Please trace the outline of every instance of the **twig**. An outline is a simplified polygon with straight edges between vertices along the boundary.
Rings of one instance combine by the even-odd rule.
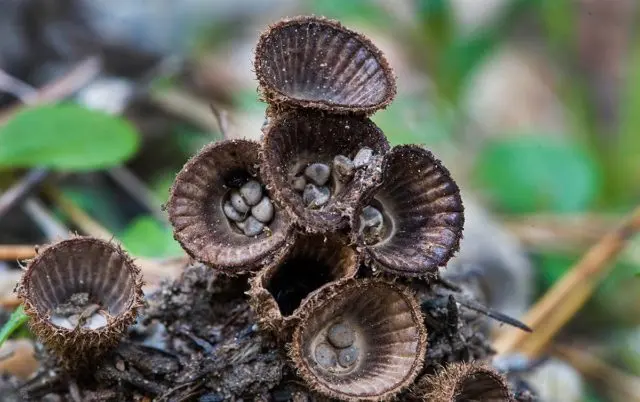
[[[0,219],[16,205],[19,203],[42,184],[49,174],[49,170],[42,168],[36,168],[31,170],[26,174],[16,183],[6,191],[0,195]]]
[[[114,236],[105,228],[65,196],[58,190],[54,188],[49,188],[45,190],[47,194],[52,200],[71,221],[84,233],[93,237],[109,241],[113,239]]]
[[[509,219],[503,220],[504,226],[523,243],[528,246],[538,248],[567,250],[566,249],[576,250],[576,248],[589,246],[605,235],[617,223],[617,218],[612,216],[598,215],[561,216],[544,214],[526,215],[517,219]]]
[[[48,241],[54,241],[69,238],[70,230],[60,222],[46,206],[38,199],[30,196],[24,203],[22,207],[25,212],[38,226],[46,237]]]
[[[57,189],[47,189],[47,193],[69,219],[85,234],[105,240],[110,241],[117,241],[117,239],[104,227],[71,201],[65,197]],[[145,278],[146,289],[152,288],[160,284],[163,279],[170,278],[176,278],[182,271],[189,259],[185,256],[171,259],[159,260],[136,257],[136,262],[140,267]]]
[[[168,112],[184,118],[201,128],[209,132],[218,132],[218,127],[215,116],[212,114],[208,105],[203,101],[183,91],[172,89],[168,89],[160,91],[150,91],[150,97],[151,101]]]
[[[123,167],[116,167],[108,170],[107,172],[110,177],[127,192],[139,203],[145,206],[154,217],[162,222],[167,220],[166,214],[162,210],[160,205],[161,203],[153,193],[149,189],[146,184],[127,168]]]
[[[0,245],[0,261],[13,261],[29,259],[35,257],[35,247],[32,245]]]
[[[579,371],[585,378],[595,382],[599,382],[606,386],[608,391],[615,394],[618,400],[636,401],[640,400],[640,377],[633,376],[617,368],[610,365],[584,350],[578,349],[574,347],[556,345],[552,347],[552,353],[557,357],[565,361]]]
[[[507,328],[497,339],[494,346],[497,352],[501,354],[511,353],[519,350],[530,357],[537,357],[561,328],[582,306],[588,299],[601,279],[608,274],[611,269],[613,260],[625,246],[627,242],[640,228],[640,207],[637,207],[622,226],[606,235],[584,255],[582,259],[559,281],[547,293],[526,315],[523,321],[535,331],[531,334],[527,334],[520,331]]]
[[[4,70],[0,69],[0,88],[5,92],[12,94],[22,102],[25,103],[29,103],[33,99],[34,95],[37,91],[37,89],[5,72]]]
[[[66,98],[84,87],[96,77],[101,70],[101,62],[99,57],[93,56],[79,63],[65,75],[53,82],[39,89],[33,97],[29,99],[29,104],[41,104],[55,101]],[[8,120],[23,107],[22,104],[18,104],[1,113],[0,114],[0,124],[4,124]]]
[[[226,111],[218,108],[211,102],[210,107],[212,112],[215,118],[218,125],[219,131],[221,132],[223,139],[229,139],[229,126],[228,115]]]

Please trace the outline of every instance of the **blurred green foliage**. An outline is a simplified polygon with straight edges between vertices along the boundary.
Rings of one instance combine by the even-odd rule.
[[[596,161],[572,142],[557,136],[526,135],[518,134],[507,138],[488,141],[480,153],[474,173],[483,190],[495,202],[496,206],[506,212],[521,213],[548,212],[582,212],[592,207],[600,189],[601,175]]]
[[[118,237],[127,250],[136,256],[154,258],[177,257],[185,254],[179,244],[174,240],[171,229],[151,216],[140,216],[133,220]]]
[[[28,316],[24,313],[24,309],[21,304],[11,315],[9,319],[3,326],[0,330],[0,348],[6,340],[13,334],[22,327],[24,323],[28,322]]]
[[[22,110],[0,129],[0,167],[33,167],[38,166],[70,171],[97,170],[120,164],[136,153],[139,143],[138,135],[131,125],[123,119],[70,104],[39,106]]]

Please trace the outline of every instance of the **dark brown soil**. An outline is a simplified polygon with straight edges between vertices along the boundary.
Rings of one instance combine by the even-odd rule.
[[[44,368],[29,382],[21,383],[9,378],[0,378],[0,401],[34,400],[55,401],[207,401],[313,401],[326,399],[310,393],[301,380],[296,377],[287,360],[285,348],[268,335],[259,331],[246,299],[246,278],[231,279],[217,275],[202,265],[195,265],[186,269],[180,280],[166,284],[157,292],[148,297],[145,313],[116,350],[96,365],[93,372],[65,374],[58,368],[55,359],[43,352],[41,357]],[[418,291],[429,333],[429,343],[424,370],[426,374],[451,361],[466,361],[490,357],[493,352],[485,335],[487,326],[484,316],[459,309],[455,300],[457,291],[438,285],[428,285],[415,282],[410,285]],[[407,394],[399,399],[408,400]]]

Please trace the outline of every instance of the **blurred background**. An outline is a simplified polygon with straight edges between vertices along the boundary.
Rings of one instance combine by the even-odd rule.
[[[569,270],[586,251],[636,206],[640,197],[640,4],[632,0],[7,0],[0,0],[0,285],[0,325],[18,304],[12,292],[20,273],[18,261],[32,257],[34,247],[76,233],[115,238],[144,263],[149,292],[165,276],[177,276],[184,254],[172,236],[162,205],[177,171],[205,144],[224,137],[260,139],[265,107],[259,100],[252,66],[254,46],[261,31],[285,15],[313,14],[336,18],[352,29],[365,33],[386,53],[398,77],[398,96],[391,106],[372,117],[394,144],[421,143],[433,150],[449,168],[462,189],[467,211],[465,237],[460,253],[444,273],[455,279],[473,276],[480,281],[488,306],[520,319],[532,303]],[[634,238],[618,257],[614,266],[588,302],[555,339],[568,343],[584,360],[552,357],[529,375],[545,401],[640,401],[640,248],[640,238]],[[34,348],[25,329],[14,334],[3,349],[24,350],[0,361],[0,369],[26,378],[37,363],[26,352]]]

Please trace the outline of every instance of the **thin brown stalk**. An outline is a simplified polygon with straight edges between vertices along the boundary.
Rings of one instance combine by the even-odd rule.
[[[29,259],[35,257],[35,247],[32,245],[0,245],[0,261],[15,261]]]
[[[0,195],[0,219],[14,207],[27,197],[41,185],[49,175],[49,171],[47,169],[39,168],[35,168],[29,171],[14,184]]]
[[[56,189],[51,187],[46,190],[47,194],[60,209],[84,234],[108,241],[114,238],[110,232],[78,206]]]
[[[210,107],[202,100],[186,92],[174,89],[168,89],[160,91],[152,91],[149,98],[158,106],[170,113],[183,118],[189,121],[195,125],[209,132],[218,132],[218,125],[216,121],[216,117],[211,111]]]
[[[533,329],[533,333],[529,334],[515,329],[507,328],[499,336],[494,345],[497,352],[501,354],[511,353],[519,350],[531,357],[536,357],[542,352],[557,333],[585,303],[589,298],[598,284],[612,269],[613,261],[624,248],[628,242],[640,229],[640,205],[633,212],[620,227],[607,234],[586,253],[581,260],[536,303],[525,316],[523,322]]]
[[[84,87],[94,79],[101,72],[101,62],[99,57],[93,56],[82,61],[76,65],[62,77],[47,85],[39,89],[33,96],[29,98],[29,104],[40,104],[52,102],[66,98]],[[18,104],[3,111],[0,115],[0,124],[4,124],[8,120],[23,107],[23,104]]]

